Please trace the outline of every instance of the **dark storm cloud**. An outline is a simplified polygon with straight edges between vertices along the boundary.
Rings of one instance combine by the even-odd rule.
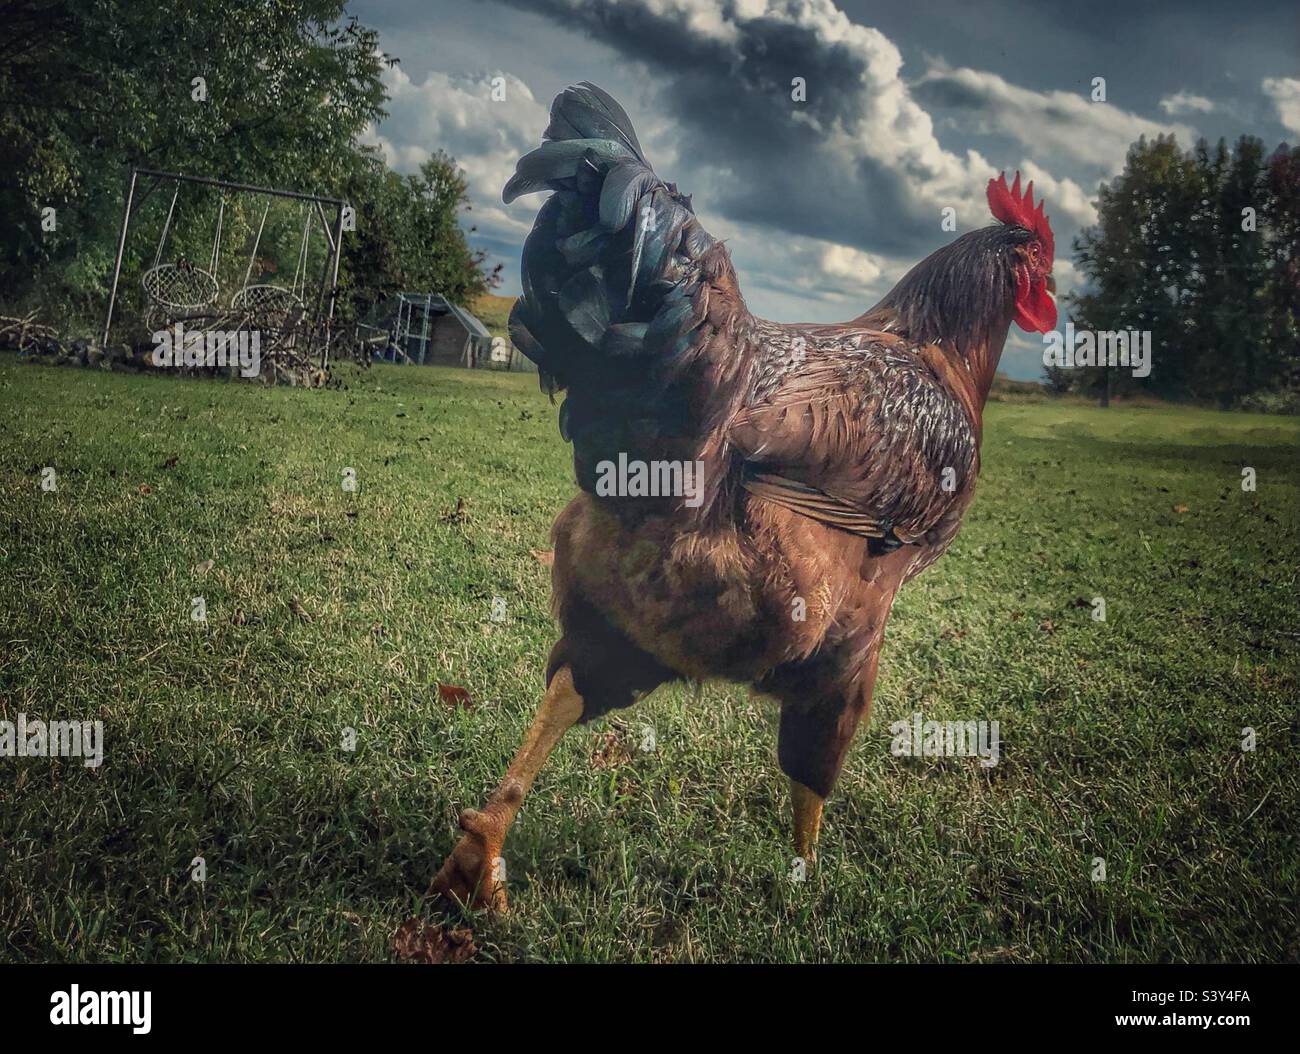
[[[687,186],[708,209],[743,222],[891,254],[905,254],[933,244],[937,221],[936,192],[951,188],[963,162],[942,152],[929,137],[929,118],[909,101],[898,75],[898,51],[877,32],[853,25],[831,4],[790,5],[778,16],[744,17],[745,4],[610,4],[573,0],[510,0],[517,7],[544,14],[611,47],[655,74],[637,108],[654,110],[673,120],[680,159],[708,184]],[[891,142],[871,143],[871,133],[900,135],[912,145],[898,152]],[[807,102],[792,101],[792,80],[800,76],[807,81]]]
[[[1011,83],[995,73],[967,68],[952,69],[936,64],[912,85],[914,97],[931,111],[960,111],[982,131],[1016,139],[1028,149],[1086,166],[1091,182],[1116,170],[1133,140],[1171,133],[1186,145],[1194,140],[1195,131],[1183,123],[1146,119],[1117,106],[1092,101],[1091,96],[1069,90],[1034,91]]]
[[[434,148],[448,149],[467,170],[479,230],[471,239],[505,263],[505,292],[517,292],[519,247],[540,201],[528,196],[505,208],[498,195],[519,154],[537,144],[551,97],[567,83],[589,78],[625,104],[660,175],[692,193],[705,226],[728,241],[752,307],[769,316],[827,321],[857,312],[883,294],[912,263],[953,236],[940,229],[939,209],[955,206],[959,230],[988,223],[984,184],[998,170],[1020,168],[1045,200],[1057,235],[1057,285],[1064,293],[1080,282],[1065,246],[1096,215],[1090,202],[1098,183],[1120,171],[1129,144],[1139,136],[1174,131],[1182,143],[1251,131],[1274,143],[1300,128],[1300,80],[1295,80],[1294,24],[1263,0],[1136,4],[1123,0],[1067,6],[1012,0],[994,6],[960,0],[539,0],[351,0],[349,7],[381,30],[384,46],[405,61],[387,76],[390,117],[371,132],[395,166],[408,171]],[[1034,376],[1040,367],[1017,359],[1033,350],[1010,345],[1006,364],[1017,375]],[[505,103],[487,103],[486,79],[500,73],[510,84]],[[1108,101],[1092,105],[1088,90],[1092,76],[1107,76]],[[792,77],[807,78],[807,102],[790,100]]]

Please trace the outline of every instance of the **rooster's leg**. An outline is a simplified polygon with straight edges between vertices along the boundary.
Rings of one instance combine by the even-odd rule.
[[[860,722],[869,715],[871,698],[878,666],[879,642],[877,638],[857,678],[847,691],[840,687],[836,669],[833,665],[821,678],[808,677],[805,683],[811,686],[811,700],[792,693],[783,697],[778,744],[778,756],[782,769],[790,779],[794,826],[794,848],[797,855],[810,863],[814,860],[825,800],[835,785],[854,734]]]
[[[815,860],[817,839],[819,834],[824,803],[825,799],[809,788],[791,778],[790,782],[793,810],[794,836],[794,847],[796,855],[811,864]]]
[[[460,815],[460,826],[465,833],[446,860],[433,882],[433,891],[464,905],[505,912],[507,903],[501,854],[506,835],[521,806],[524,797],[551,752],[567,730],[579,719],[583,711],[583,700],[574,688],[571,670],[563,665],[552,677],[541,706],[503,779],[482,810],[468,809]]]

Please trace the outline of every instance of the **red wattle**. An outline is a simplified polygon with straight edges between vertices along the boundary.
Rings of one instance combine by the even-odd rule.
[[[1047,290],[1045,280],[1039,279],[1023,285],[1017,281],[1017,291],[1014,319],[1015,323],[1028,332],[1040,332],[1045,333],[1055,329],[1057,322],[1057,306]]]

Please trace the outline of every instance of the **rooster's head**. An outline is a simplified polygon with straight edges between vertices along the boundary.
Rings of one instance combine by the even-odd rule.
[[[1051,294],[1055,292],[1055,284],[1051,274],[1054,258],[1054,237],[1041,200],[1035,209],[1032,197],[1033,183],[1029,182],[1022,197],[1020,186],[1020,175],[1017,171],[1013,184],[1009,188],[1004,173],[988,183],[987,196],[993,216],[1013,230],[1015,242],[1012,252],[1015,293],[1013,320],[1025,331],[1049,332],[1056,327],[1057,309]]]

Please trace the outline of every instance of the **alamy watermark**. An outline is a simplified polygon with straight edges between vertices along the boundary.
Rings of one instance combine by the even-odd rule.
[[[151,336],[155,346],[152,356],[153,365],[160,368],[173,367],[200,368],[204,367],[237,368],[242,377],[249,378],[258,376],[261,366],[261,334],[259,330],[240,329],[235,331],[209,330],[185,330],[181,322],[176,322],[171,329],[155,331]]]
[[[696,508],[703,504],[704,468],[702,460],[686,461],[667,460],[647,462],[628,458],[625,452],[620,452],[617,462],[603,460],[597,463],[596,495],[602,497],[685,497],[684,506]]]
[[[13,757],[82,757],[86,767],[97,768],[103,763],[104,741],[102,721],[45,721],[38,719],[29,719],[26,714],[19,712],[16,721],[0,720],[0,758]]]
[[[51,1008],[49,1018],[52,1025],[130,1025],[134,1034],[148,1034],[151,1030],[151,991],[117,991],[81,990],[80,985],[74,984],[67,990],[57,990],[50,995]]]
[[[925,720],[921,713],[914,713],[910,722],[904,719],[897,720],[888,727],[893,737],[891,752],[894,756],[933,757],[979,757],[981,766],[992,768],[1000,760],[1000,741],[999,724],[997,720],[945,721]]]
[[[1131,367],[1134,378],[1145,378],[1151,374],[1151,331],[1124,330],[1110,331],[1076,330],[1072,323],[1067,323],[1064,332],[1050,331],[1043,334],[1044,347],[1043,365],[1066,369],[1097,366],[1116,367]]]

